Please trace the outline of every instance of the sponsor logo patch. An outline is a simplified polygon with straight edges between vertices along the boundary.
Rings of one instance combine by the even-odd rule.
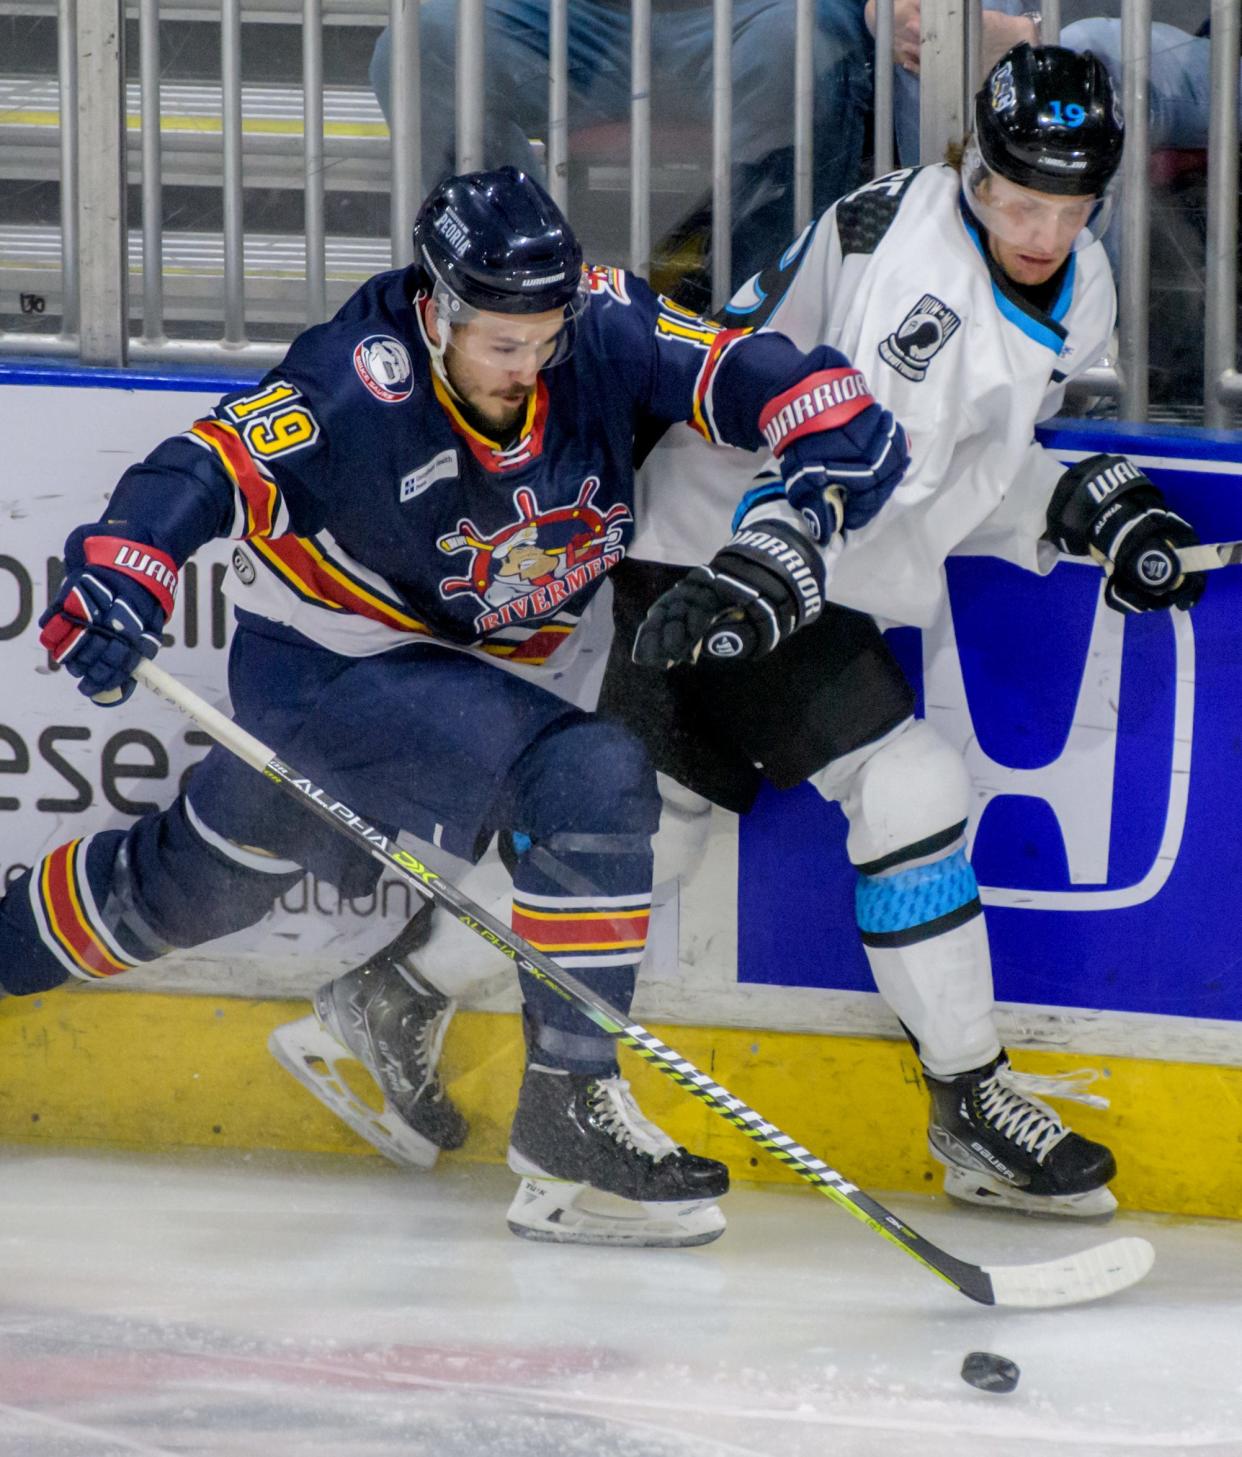
[[[421,494],[438,481],[457,477],[459,473],[458,457],[454,450],[446,449],[438,454],[431,460],[403,477],[400,484],[399,501],[405,503]]]
[[[935,296],[926,293],[907,314],[897,329],[878,344],[878,351],[883,361],[907,379],[917,382],[925,378],[930,361],[943,347],[960,326],[960,316]]]
[[[248,586],[253,584],[256,578],[256,571],[253,563],[247,554],[238,547],[232,554],[232,564],[234,572],[243,585]]]
[[[390,335],[371,335],[362,340],[354,350],[353,361],[356,372],[363,385],[375,398],[385,403],[399,403],[409,398],[413,391],[413,372],[410,356],[404,345]]]

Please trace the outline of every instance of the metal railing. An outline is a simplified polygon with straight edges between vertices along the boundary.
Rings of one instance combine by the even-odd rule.
[[[279,278],[280,304],[263,304],[275,320],[322,321],[354,272],[330,254],[325,207],[326,139],[323,35],[329,22],[389,23],[391,40],[390,255],[394,266],[410,260],[410,226],[424,187],[420,138],[422,52],[419,5],[408,0],[346,5],[343,0],[246,0],[181,0],[48,0],[58,20],[61,329],[57,334],[0,333],[0,352],[73,356],[97,365],[163,361],[273,363],[286,347],[248,335],[248,294],[268,301]],[[161,126],[160,20],[170,15],[218,22],[221,60],[219,97],[221,241],[217,290],[220,339],[169,338],[170,301],[164,283],[170,245],[162,220],[165,147]],[[304,199],[302,278],[289,279],[289,253],[247,234],[243,211],[247,132],[241,66],[242,19],[301,21],[301,181]],[[1212,82],[1204,376],[1205,418],[1223,426],[1242,397],[1242,376],[1237,369],[1238,75],[1241,21],[1237,0],[1212,0]],[[1124,108],[1129,129],[1124,169],[1125,227],[1119,270],[1120,336],[1116,362],[1090,370],[1080,389],[1116,397],[1123,417],[1143,420],[1148,411],[1151,186],[1147,142],[1151,0],[1123,0]],[[922,0],[923,39],[920,78],[920,148],[923,161],[936,160],[968,127],[970,98],[981,79],[980,0]],[[730,292],[734,101],[731,88],[732,0],[711,0],[713,26],[710,175],[712,212],[711,291],[716,305]],[[629,213],[628,264],[646,272],[652,254],[652,0],[632,0],[630,15]],[[483,164],[485,137],[485,0],[459,0],[456,10],[456,153],[460,171]],[[798,232],[813,214],[815,0],[793,0],[796,39],[788,67],[793,119],[793,219]],[[572,142],[569,129],[568,0],[550,0],[546,159],[550,191],[568,209]],[[139,20],[140,248],[125,226],[127,163],[124,22],[127,12]],[[875,76],[875,170],[880,175],[894,166],[892,68],[880,61]],[[879,0],[876,19],[877,56],[892,54],[893,0]],[[141,262],[141,333],[131,334],[129,284],[136,246]],[[1044,0],[1044,40],[1054,41],[1060,30],[1060,0]],[[282,123],[261,142],[288,151],[294,124]]]

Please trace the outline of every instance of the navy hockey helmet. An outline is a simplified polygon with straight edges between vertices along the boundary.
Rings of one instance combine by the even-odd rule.
[[[1009,50],[994,67],[975,98],[974,132],[983,161],[992,171],[1021,186],[1049,194],[1102,197],[1120,164],[1125,136],[1122,116],[1107,69],[1090,51],[1081,53],[1057,46],[1034,47],[1024,43]]]
[[[453,176],[442,182],[423,203],[413,227],[414,258],[433,292],[438,284],[469,310],[517,314],[541,313],[561,308],[575,311],[582,304],[582,251],[567,221],[548,193],[531,177],[511,165],[498,170]]]

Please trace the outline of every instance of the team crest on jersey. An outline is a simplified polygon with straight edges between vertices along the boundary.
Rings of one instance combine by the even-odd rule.
[[[513,494],[517,518],[492,535],[485,535],[468,518],[459,521],[456,531],[441,538],[436,545],[446,554],[472,553],[466,575],[444,579],[438,590],[445,600],[470,592],[483,608],[473,621],[477,633],[484,634],[556,613],[578,592],[601,577],[624,557],[623,530],[633,519],[628,507],[619,503],[603,510],[592,503],[601,483],[593,474],[585,479],[573,504],[541,510],[535,492],[523,486]]]
[[[925,378],[931,360],[943,347],[960,326],[960,316],[935,296],[926,293],[907,314],[898,328],[878,344],[878,351],[882,359],[906,379],[917,382]]]
[[[354,350],[353,361],[356,372],[363,385],[375,398],[385,403],[399,403],[409,398],[413,391],[413,372],[410,356],[404,345],[390,335],[371,335],[362,340]]]

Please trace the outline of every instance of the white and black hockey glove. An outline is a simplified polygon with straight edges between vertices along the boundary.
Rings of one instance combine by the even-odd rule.
[[[707,565],[696,567],[652,605],[636,636],[632,656],[639,665],[662,667],[703,660],[724,663],[767,654],[793,632],[818,618],[823,609],[827,569],[821,551],[793,526],[782,521],[762,519],[740,529],[732,539]],[[829,498],[838,514],[839,527],[840,497],[835,494]]]
[[[1108,574],[1104,600],[1116,611],[1130,613],[1193,607],[1202,595],[1207,581],[1204,572],[1183,572],[1177,556],[1178,550],[1198,545],[1198,536],[1186,521],[1168,509],[1158,488],[1133,463],[1120,455],[1096,454],[1067,469],[1057,486],[1047,511],[1047,538],[1066,554],[1097,560]]]

